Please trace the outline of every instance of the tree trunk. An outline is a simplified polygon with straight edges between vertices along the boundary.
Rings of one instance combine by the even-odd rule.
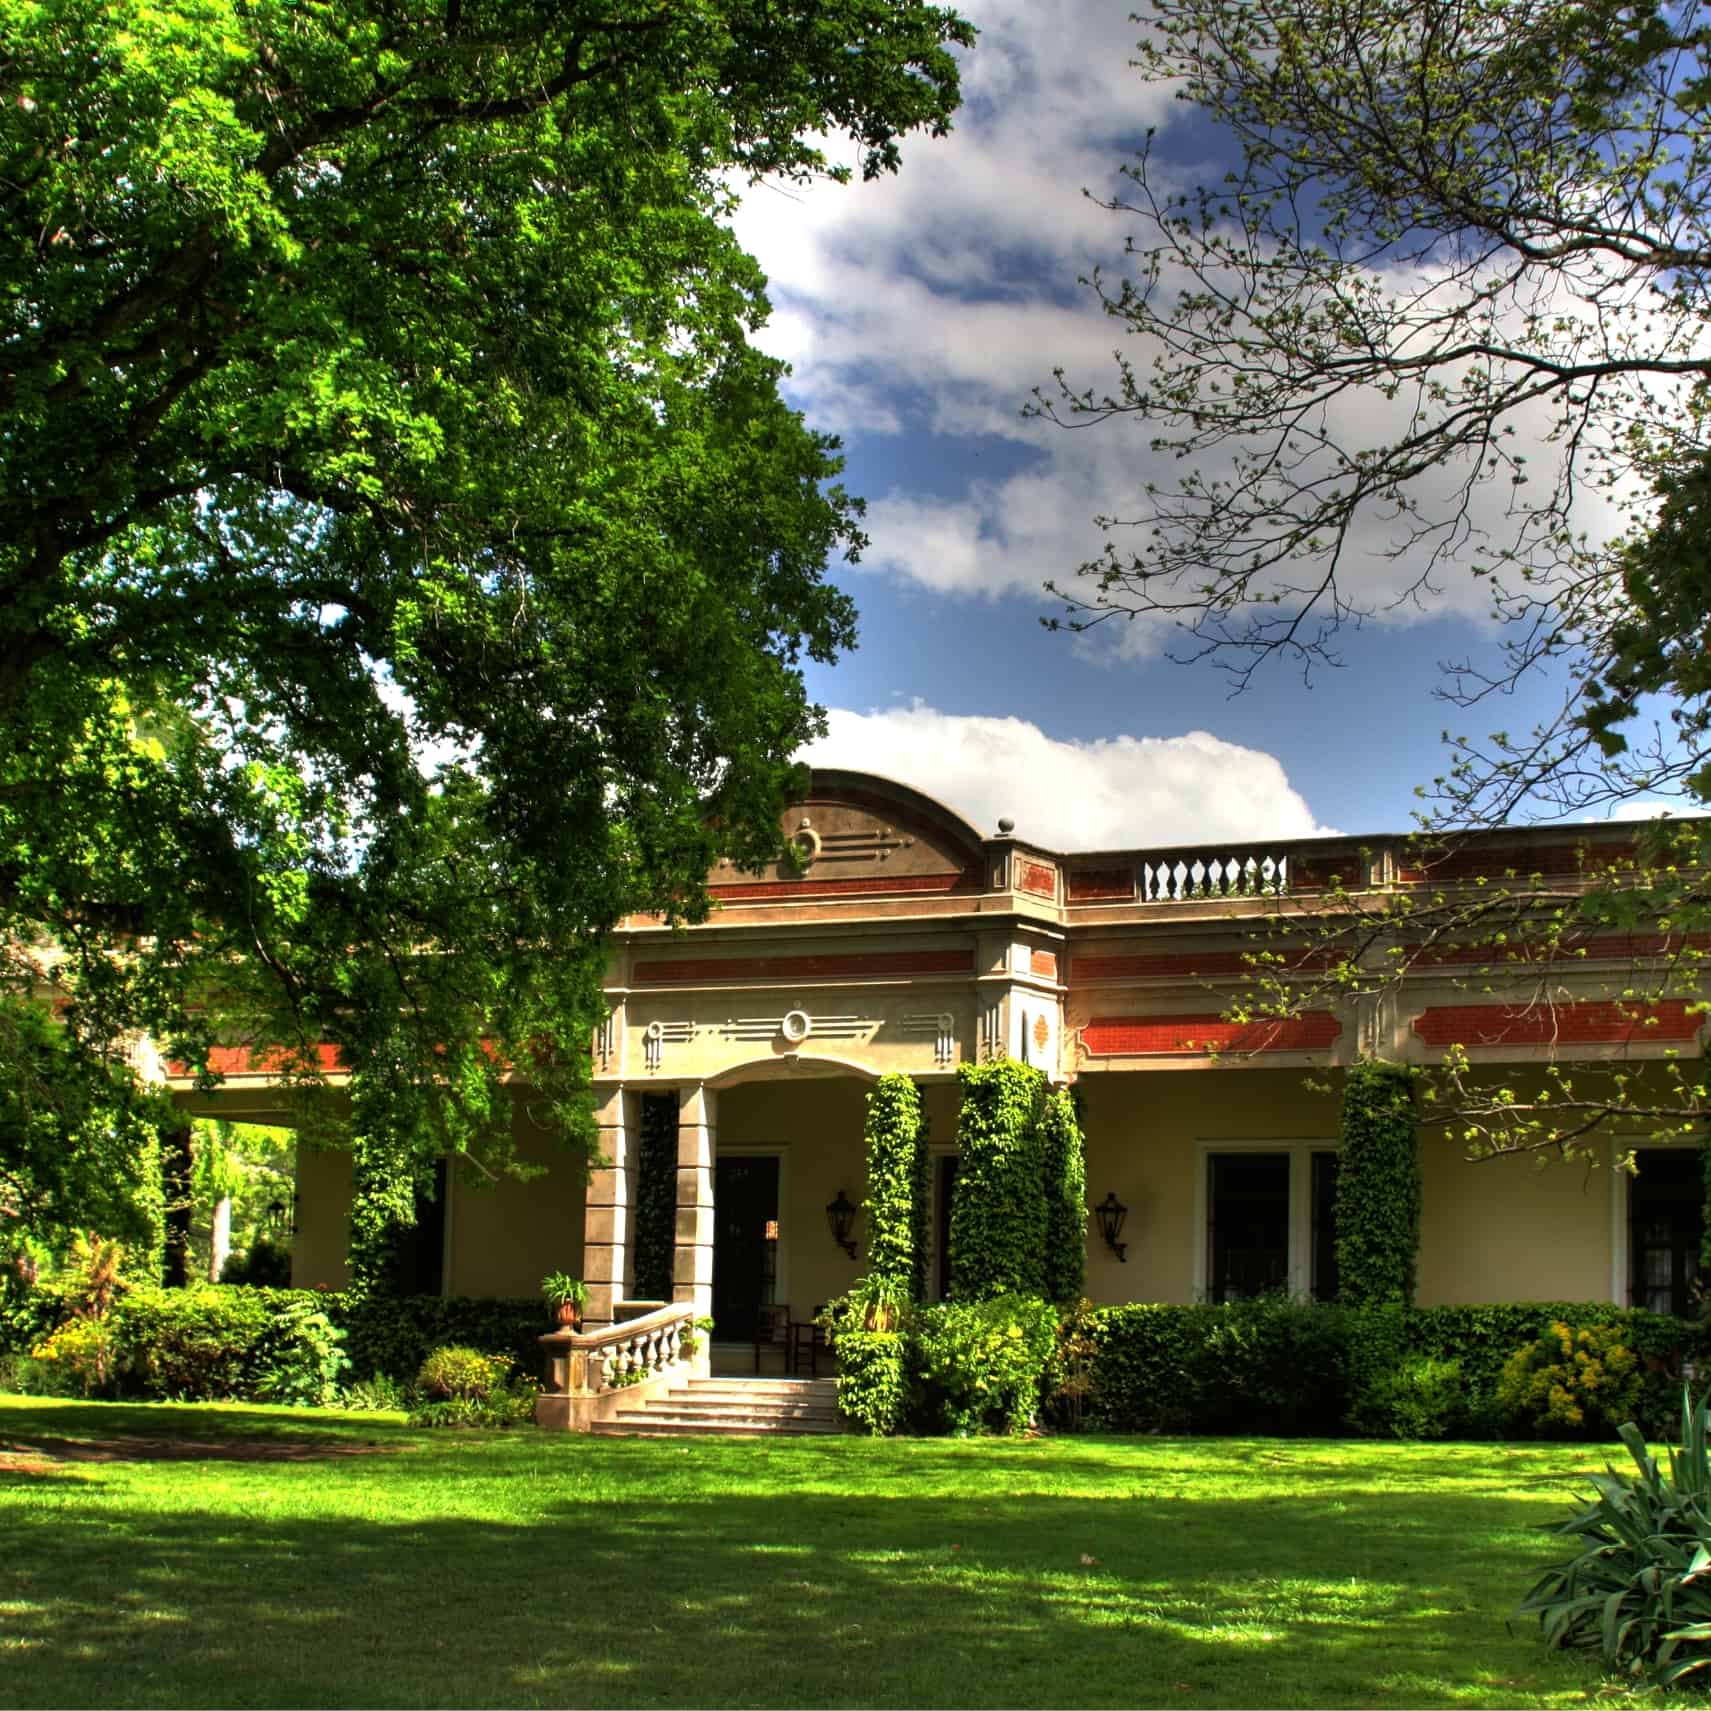
[[[188,1283],[192,1190],[192,1129],[186,1124],[163,1135],[161,1142],[161,1168],[164,1203],[164,1244],[162,1280],[166,1288],[183,1288]]]
[[[230,1252],[232,1201],[230,1196],[220,1196],[213,1209],[210,1239],[209,1282],[217,1283]]]

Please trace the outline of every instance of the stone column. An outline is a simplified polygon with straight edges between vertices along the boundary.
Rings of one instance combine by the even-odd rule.
[[[674,1265],[674,1301],[693,1303],[697,1317],[712,1313],[714,1218],[714,1159],[716,1147],[716,1093],[711,1089],[698,1085],[680,1090],[677,1202]]]
[[[601,1329],[615,1322],[614,1304],[625,1296],[631,1244],[631,1208],[636,1159],[637,1131],[633,1111],[634,1097],[621,1088],[611,1092],[596,1114],[602,1163],[592,1170],[585,1201],[583,1278],[588,1286],[588,1299],[584,1309],[584,1326],[590,1330]]]

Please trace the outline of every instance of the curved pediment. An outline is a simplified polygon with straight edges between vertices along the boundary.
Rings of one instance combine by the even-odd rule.
[[[836,769],[815,768],[808,791],[782,816],[781,831],[798,856],[753,873],[722,865],[710,878],[710,894],[728,903],[773,899],[945,892],[978,889],[982,875],[981,838],[966,820],[925,794],[879,776]]]

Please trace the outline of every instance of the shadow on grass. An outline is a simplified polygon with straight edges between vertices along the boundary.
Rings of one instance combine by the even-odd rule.
[[[1138,1459],[1098,1449],[1041,1460],[1035,1446],[695,1445],[518,1437],[466,1440],[432,1458],[386,1457],[316,1466],[100,1468],[33,1482],[13,1508],[0,1575],[6,1660],[0,1702],[11,1704],[1117,1705],[1537,1704],[1581,1699],[1588,1680],[1502,1621],[1532,1571],[1537,1501],[1481,1493],[1422,1500],[1358,1489],[1359,1469],[1332,1495],[1314,1483],[1270,1500],[1155,1494]],[[1078,1495],[1007,1490],[1007,1481],[1041,1474],[1092,1479]],[[843,1475],[847,1492],[791,1490],[791,1478],[824,1481]]]

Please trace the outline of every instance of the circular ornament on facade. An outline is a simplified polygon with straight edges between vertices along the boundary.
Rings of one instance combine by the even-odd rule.
[[[811,1017],[804,1011],[799,1009],[788,1012],[784,1017],[781,1024],[781,1031],[786,1041],[792,1044],[799,1044],[809,1036],[812,1030]]]
[[[643,1033],[646,1040],[657,1042],[663,1039],[663,1025],[661,1021],[655,1020],[646,1025]]]
[[[792,833],[790,842],[806,865],[811,865],[821,851],[822,841],[819,834],[805,821]]]

